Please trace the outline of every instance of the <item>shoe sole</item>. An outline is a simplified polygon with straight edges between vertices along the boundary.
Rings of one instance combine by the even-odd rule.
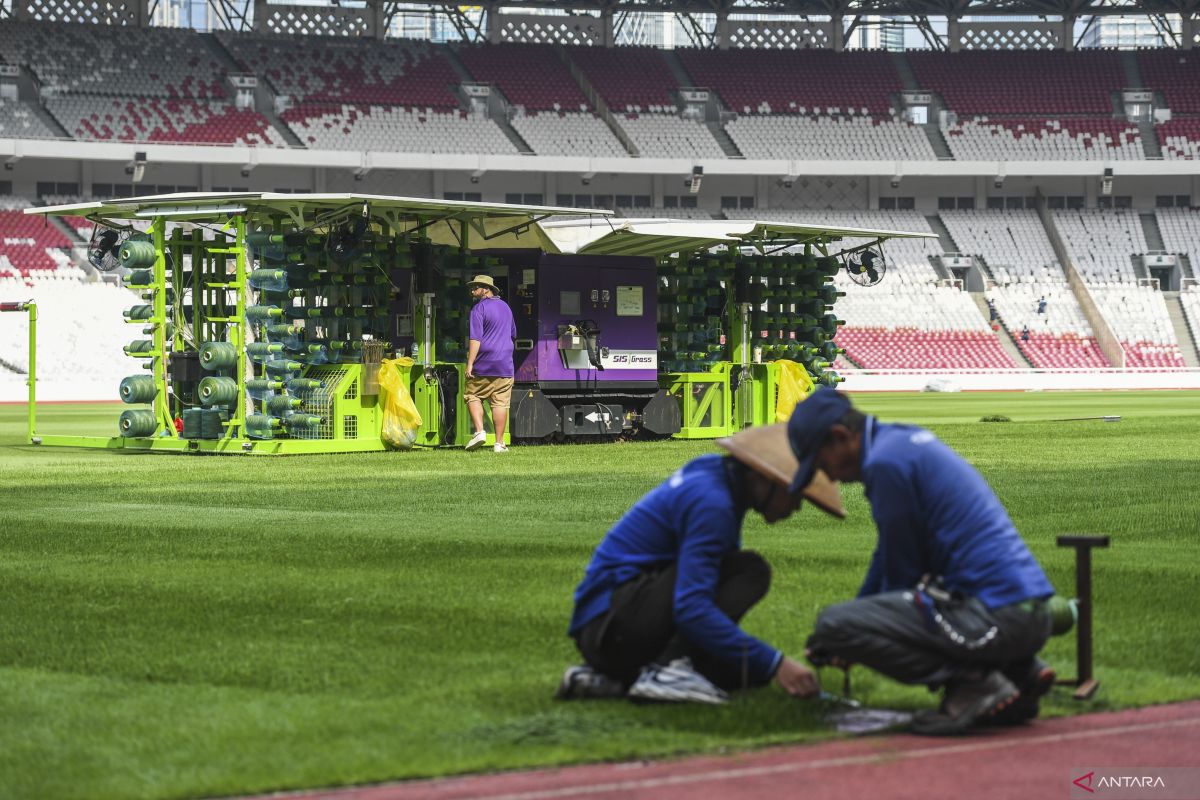
[[[933,736],[951,736],[963,734],[973,726],[999,714],[1016,703],[1021,696],[1020,689],[1010,694],[993,694],[980,699],[966,712],[953,719],[937,713],[914,718],[912,732],[920,735]]]
[[[1048,665],[1041,668],[1032,681],[1028,681],[1022,689],[1020,697],[1006,708],[980,721],[986,724],[1001,726],[1018,725],[1037,718],[1040,708],[1040,699],[1050,692],[1057,680],[1057,672]]]
[[[469,452],[477,449],[485,443],[486,439],[480,439],[478,442],[470,441],[465,445],[464,449]]]
[[[715,705],[722,705],[728,702],[728,698],[722,696],[693,693],[659,685],[647,686],[635,686],[628,691],[628,697],[635,702],[688,702]]]

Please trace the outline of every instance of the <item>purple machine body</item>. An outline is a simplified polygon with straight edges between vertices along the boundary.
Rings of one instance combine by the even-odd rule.
[[[657,434],[672,434],[680,428],[677,402],[658,387],[657,276],[655,260],[643,257],[550,255],[535,251],[504,251],[493,253],[508,265],[508,300],[517,324],[516,374],[512,408],[512,432],[515,437],[541,439],[553,436],[616,435],[644,430]]]

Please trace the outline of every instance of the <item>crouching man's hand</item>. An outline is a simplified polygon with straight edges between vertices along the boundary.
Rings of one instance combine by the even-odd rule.
[[[813,672],[792,659],[783,657],[773,679],[790,695],[801,697],[812,697],[818,694],[820,688],[818,678]]]

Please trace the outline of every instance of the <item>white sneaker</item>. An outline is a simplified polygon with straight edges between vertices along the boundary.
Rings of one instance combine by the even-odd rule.
[[[689,659],[680,657],[666,666],[652,664],[645,667],[637,680],[628,691],[628,696],[633,700],[668,702],[692,702],[717,705],[727,703],[729,699],[727,694],[694,669]]]
[[[508,452],[507,446],[501,442],[494,443],[493,451],[496,453],[503,453]]]
[[[486,442],[486,431],[479,431],[466,443],[465,448],[466,451],[473,451]]]

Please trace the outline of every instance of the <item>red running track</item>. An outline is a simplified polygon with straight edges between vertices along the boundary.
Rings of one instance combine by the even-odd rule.
[[[961,797],[976,800],[1068,799],[1072,780],[1090,769],[1118,767],[1200,767],[1200,701],[1042,721],[1026,727],[985,731],[963,738],[935,739],[906,735],[850,739],[729,756],[692,758],[670,761],[594,765],[464,777],[284,795],[309,800],[572,800],[577,798],[615,800],[701,800],[733,798],[772,800],[797,797],[938,800]]]

